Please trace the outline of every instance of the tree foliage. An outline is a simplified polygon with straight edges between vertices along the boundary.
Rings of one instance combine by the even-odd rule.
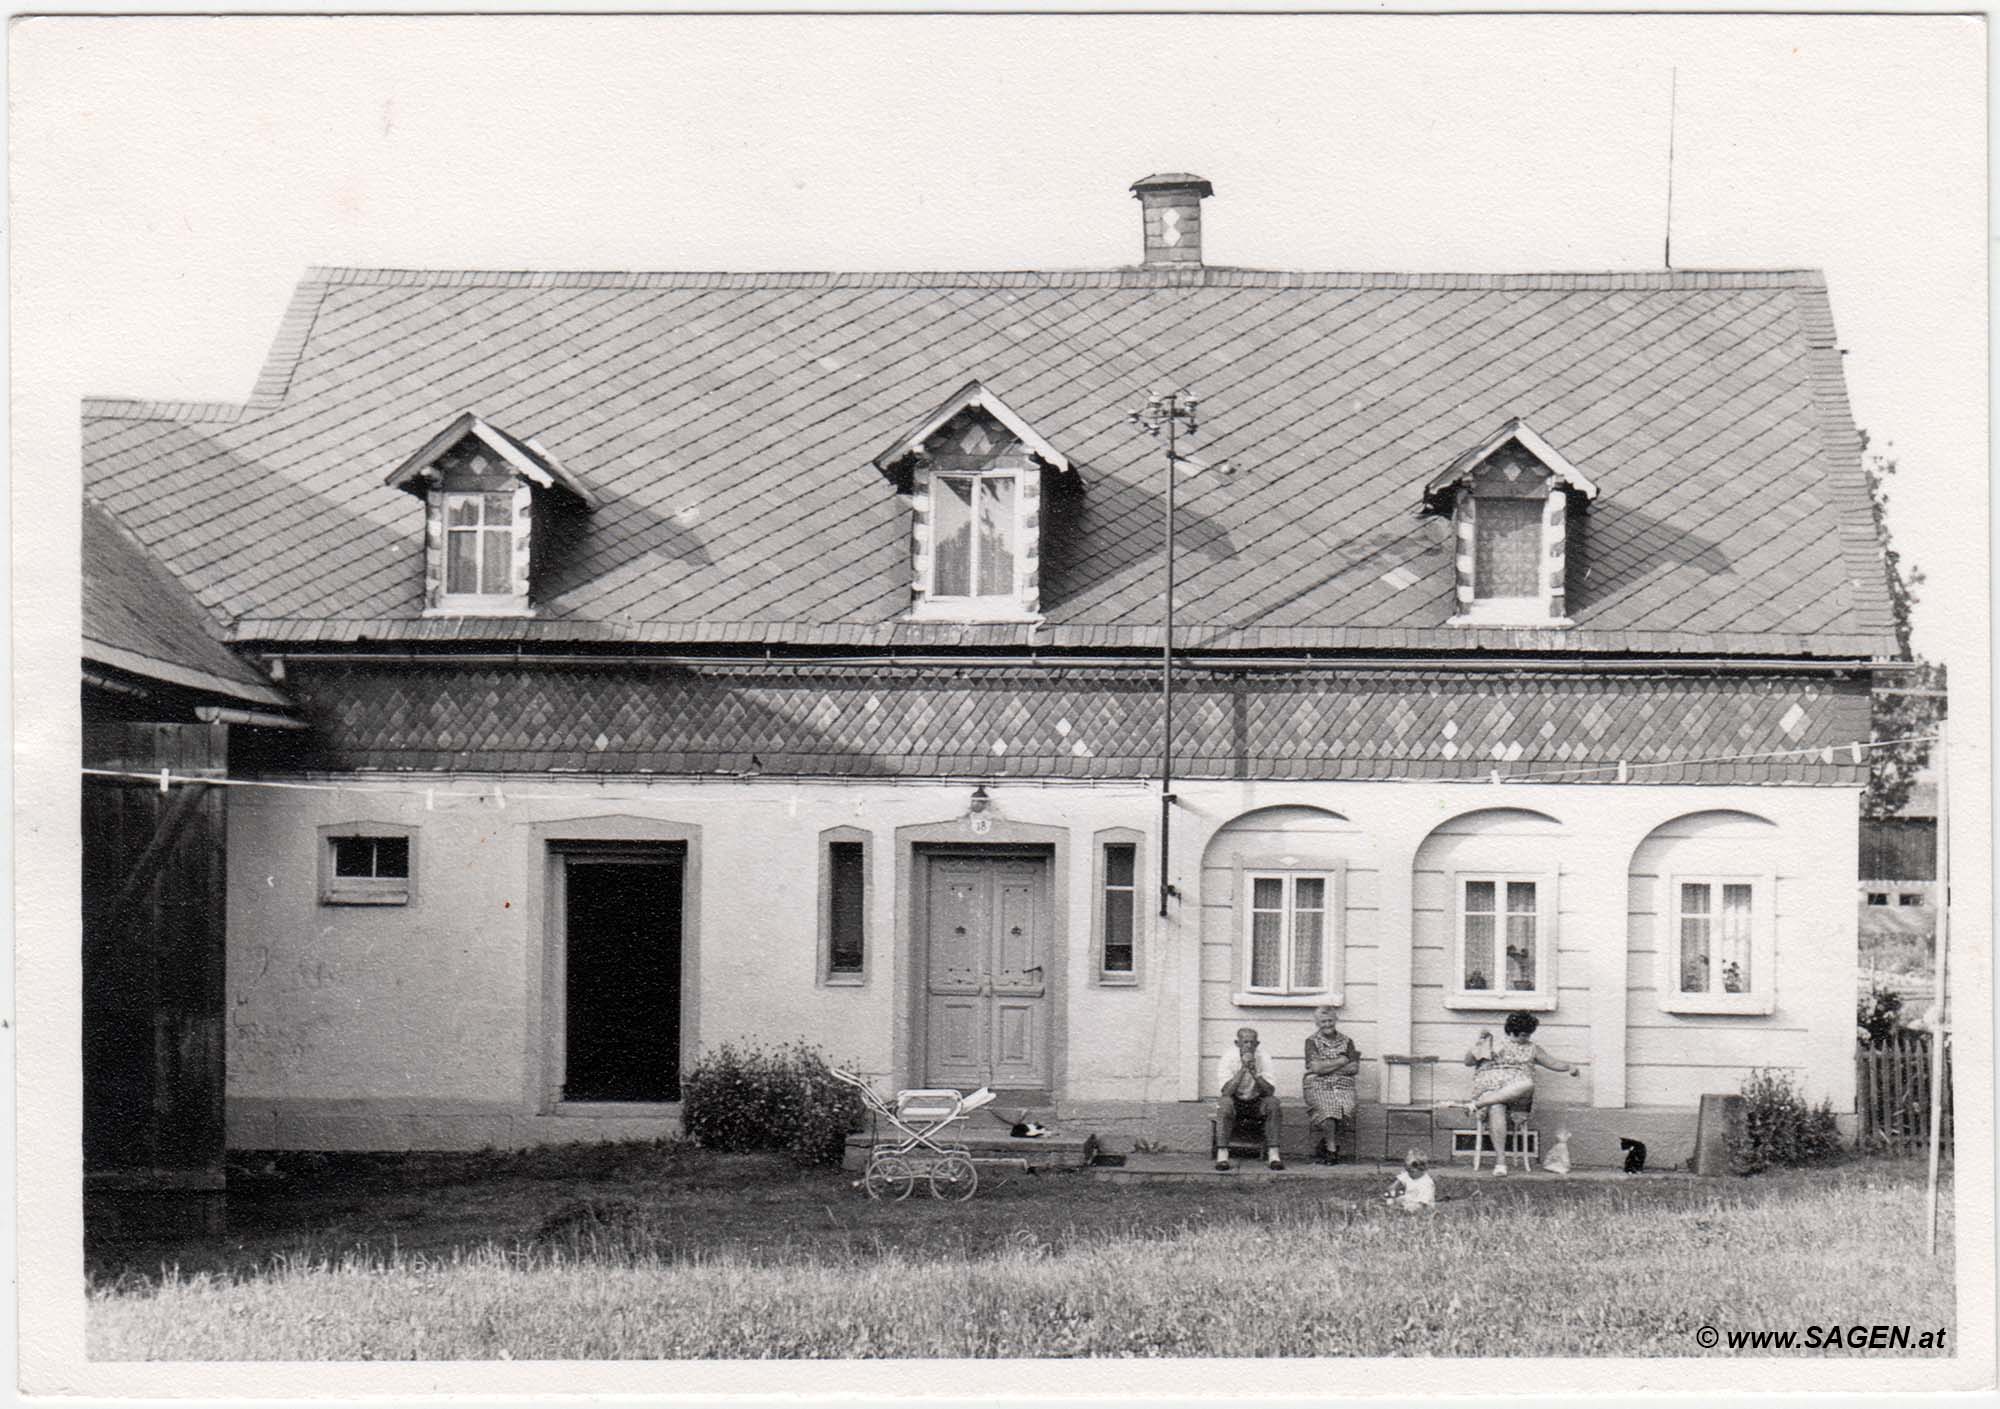
[[[1946,687],[1945,666],[1917,658],[1912,649],[1912,613],[1926,577],[1917,565],[1904,566],[1887,524],[1888,486],[1899,466],[1892,454],[1866,454],[1864,464],[1882,551],[1900,658],[1914,663],[1916,669],[1879,674],[1871,704],[1871,735],[1874,740],[1910,739],[1931,733],[1944,713],[1944,698],[1907,693],[1913,691],[1943,691]],[[1870,780],[1863,802],[1864,815],[1873,818],[1891,817],[1906,803],[1917,775],[1930,762],[1930,743],[1921,740],[1871,749]]]

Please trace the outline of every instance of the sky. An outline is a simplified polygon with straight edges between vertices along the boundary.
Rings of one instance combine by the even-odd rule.
[[[1153,170],[1193,170],[1216,184],[1204,221],[1210,263],[1303,269],[1584,270],[1662,267],[1671,102],[1674,129],[1673,258],[1677,267],[1822,267],[1827,273],[1857,421],[1901,461],[1890,517],[1898,546],[1928,574],[1918,647],[1951,658],[1960,647],[1946,604],[1986,599],[1985,39],[1978,22],[1961,18],[1531,16],[61,19],[18,22],[13,33],[14,283],[18,393],[70,429],[81,394],[238,401],[248,393],[292,286],[308,265],[667,269],[984,269],[1110,266],[1137,260],[1139,220],[1128,184]]]

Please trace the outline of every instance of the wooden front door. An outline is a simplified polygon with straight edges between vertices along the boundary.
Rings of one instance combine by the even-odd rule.
[[[1049,1004],[1046,968],[1050,947],[1049,863],[1044,857],[940,854],[928,859],[926,902],[926,1084],[969,1089],[984,1085],[1014,1089],[1047,1090],[1049,1083]]]

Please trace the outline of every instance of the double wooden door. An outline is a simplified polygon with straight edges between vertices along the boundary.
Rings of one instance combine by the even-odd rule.
[[[939,854],[928,857],[925,887],[926,1005],[926,1084],[971,1089],[982,1085],[1021,1090],[1047,1090],[1050,1082],[1048,965],[1051,945],[1049,862],[1044,856]]]

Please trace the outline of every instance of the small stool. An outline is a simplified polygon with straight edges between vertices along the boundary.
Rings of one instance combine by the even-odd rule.
[[[1419,1135],[1423,1138],[1426,1156],[1431,1155],[1436,1131],[1435,1074],[1439,1059],[1436,1055],[1422,1056],[1386,1053],[1381,1059],[1384,1064],[1384,1090],[1390,1085],[1392,1068],[1407,1067],[1410,1073],[1410,1090],[1407,1104],[1385,1104],[1382,1157],[1385,1162],[1394,1162],[1402,1157],[1395,1147]],[[1419,1073],[1423,1078],[1423,1091],[1421,1101],[1417,1090]]]
[[[1527,1127],[1528,1112],[1514,1110],[1507,1108],[1506,1134],[1502,1151],[1496,1152],[1496,1162],[1504,1161],[1507,1154],[1512,1153],[1519,1159],[1524,1169],[1532,1169],[1538,1153],[1532,1131]],[[1483,1119],[1473,1130],[1472,1155],[1472,1171],[1479,1172],[1482,1152],[1490,1140],[1487,1124]]]

